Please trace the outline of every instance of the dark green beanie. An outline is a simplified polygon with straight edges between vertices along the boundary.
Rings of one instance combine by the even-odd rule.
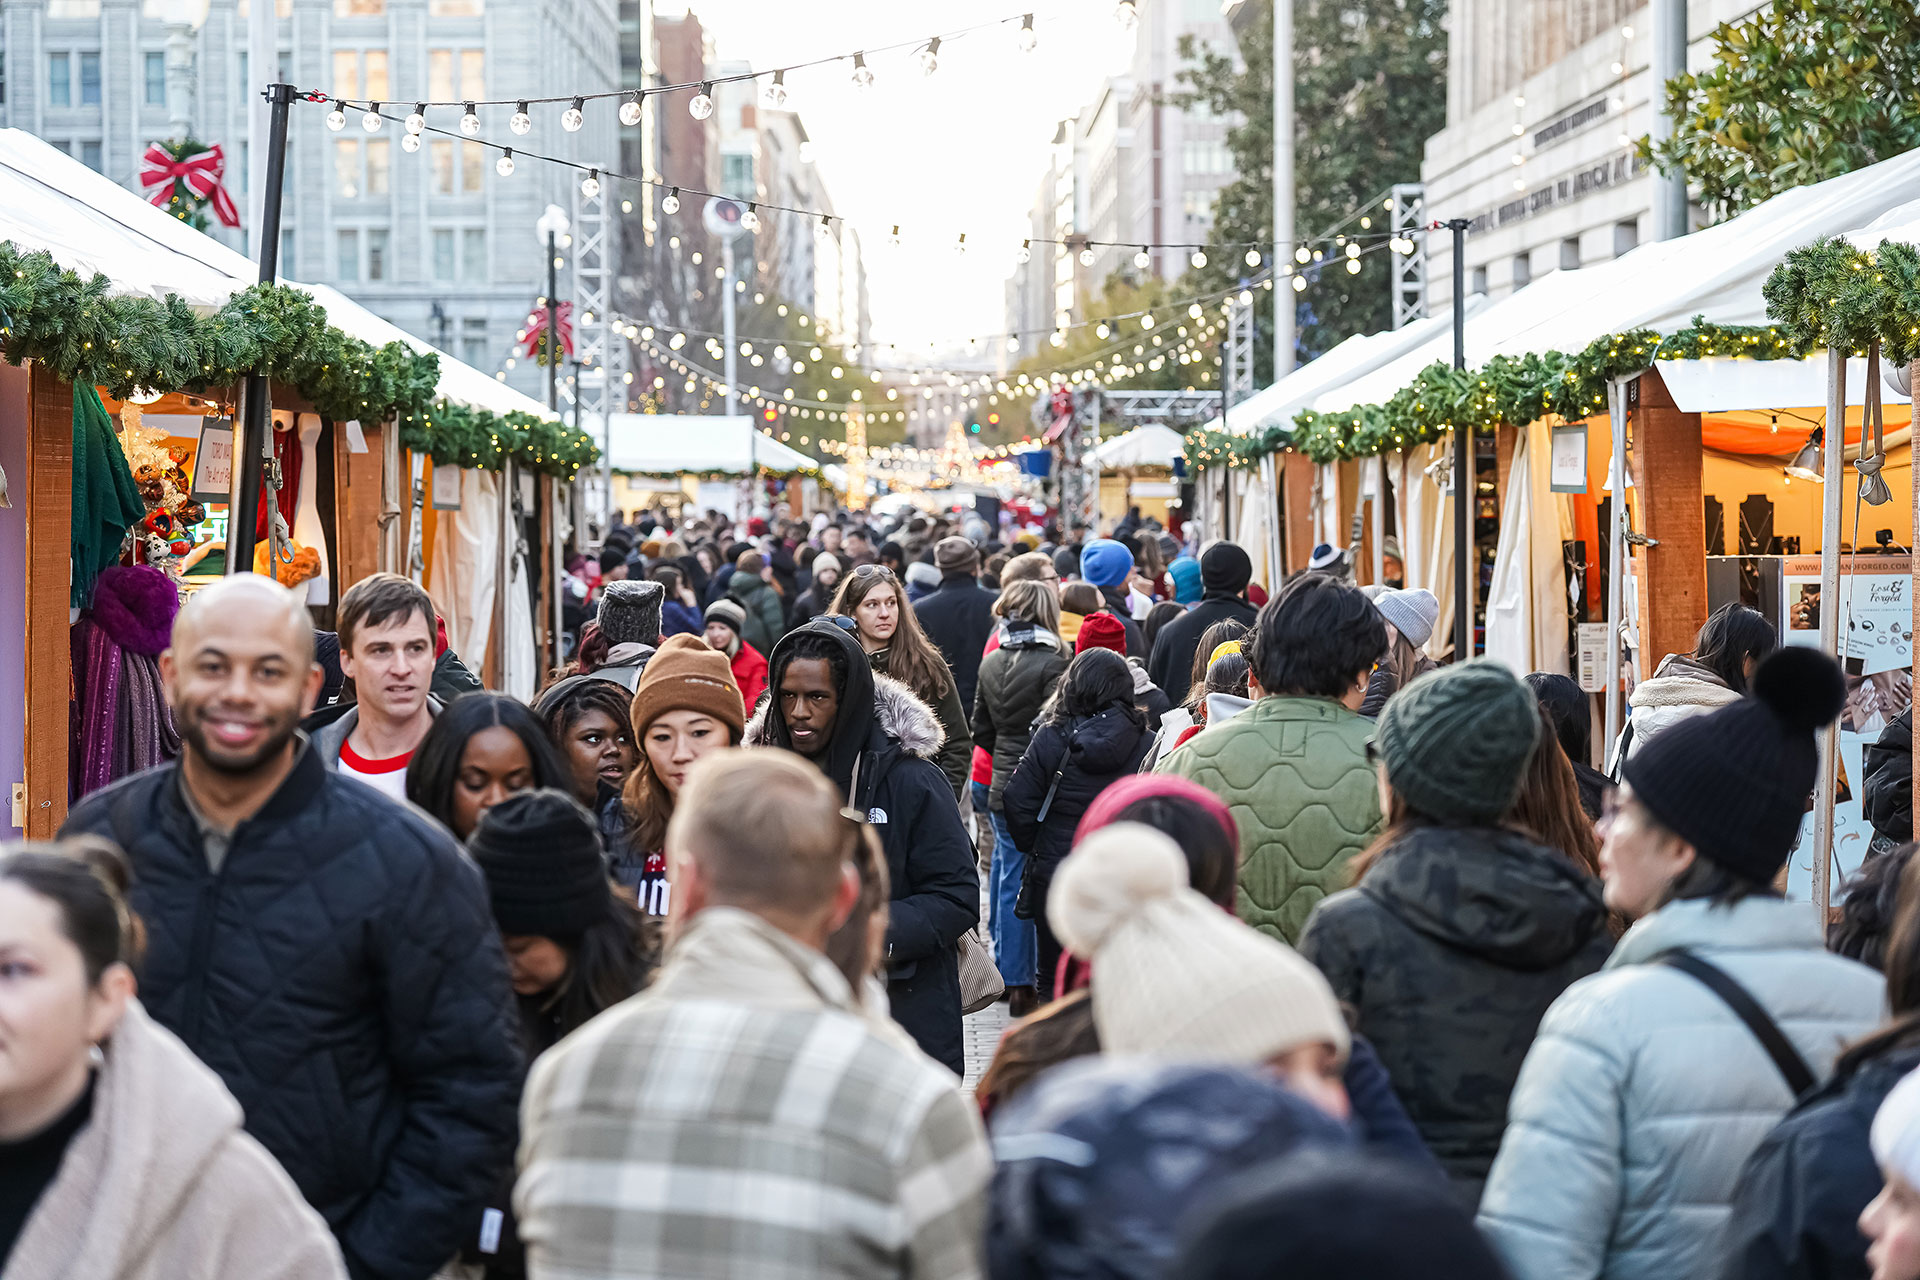
[[[1539,713],[1532,694],[1502,663],[1480,659],[1445,667],[1414,680],[1389,701],[1372,739],[1393,789],[1415,811],[1439,822],[1491,826],[1506,814],[1515,801],[1540,732]]]

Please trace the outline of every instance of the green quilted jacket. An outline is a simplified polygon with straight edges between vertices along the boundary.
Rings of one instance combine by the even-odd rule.
[[[1382,827],[1374,771],[1364,752],[1374,724],[1328,698],[1267,696],[1225,723],[1207,728],[1164,758],[1156,771],[1187,778],[1219,796],[1229,806],[1240,832],[1240,865],[1237,908],[1240,919],[1291,945],[1297,940],[1313,907],[1323,898],[1347,886],[1347,863],[1373,840]]]

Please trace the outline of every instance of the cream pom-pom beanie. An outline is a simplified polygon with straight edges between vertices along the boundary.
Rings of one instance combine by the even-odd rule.
[[[1060,865],[1048,893],[1047,920],[1065,947],[1093,962],[1093,1016],[1104,1050],[1198,1061],[1256,1065],[1306,1044],[1329,1043],[1344,1061],[1351,1040],[1331,987],[1317,969],[1288,946],[1240,922],[1188,886],[1186,859],[1170,837],[1140,823],[1116,823],[1089,834]]]

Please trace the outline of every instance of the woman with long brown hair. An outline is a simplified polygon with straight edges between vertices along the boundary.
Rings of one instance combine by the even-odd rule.
[[[696,637],[679,635],[666,638],[643,673],[631,704],[631,723],[640,748],[623,792],[627,831],[621,847],[608,847],[614,879],[647,915],[666,916],[670,904],[664,853],[665,831],[691,764],[711,752],[739,745],[744,732],[745,708],[726,657]]]
[[[852,632],[866,654],[873,672],[902,682],[935,713],[945,736],[936,759],[958,799],[967,785],[973,740],[967,711],[962,705],[954,675],[940,652],[925,635],[897,576],[883,565],[862,565],[845,575],[834,597],[830,614],[852,621]]]
[[[1598,879],[1600,842],[1597,830],[1582,808],[1579,789],[1571,763],[1557,739],[1554,722],[1543,705],[1538,708],[1542,734],[1523,776],[1519,793],[1507,816],[1508,822],[1526,830],[1550,848],[1559,850]]]

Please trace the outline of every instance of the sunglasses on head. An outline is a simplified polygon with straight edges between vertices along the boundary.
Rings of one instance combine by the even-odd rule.
[[[830,624],[850,633],[857,633],[858,627],[856,620],[844,614],[821,614],[816,617],[815,621]]]
[[[856,567],[852,572],[851,576],[857,579],[861,579],[878,576],[890,580],[896,580],[893,571],[885,565],[875,564],[864,564]]]

